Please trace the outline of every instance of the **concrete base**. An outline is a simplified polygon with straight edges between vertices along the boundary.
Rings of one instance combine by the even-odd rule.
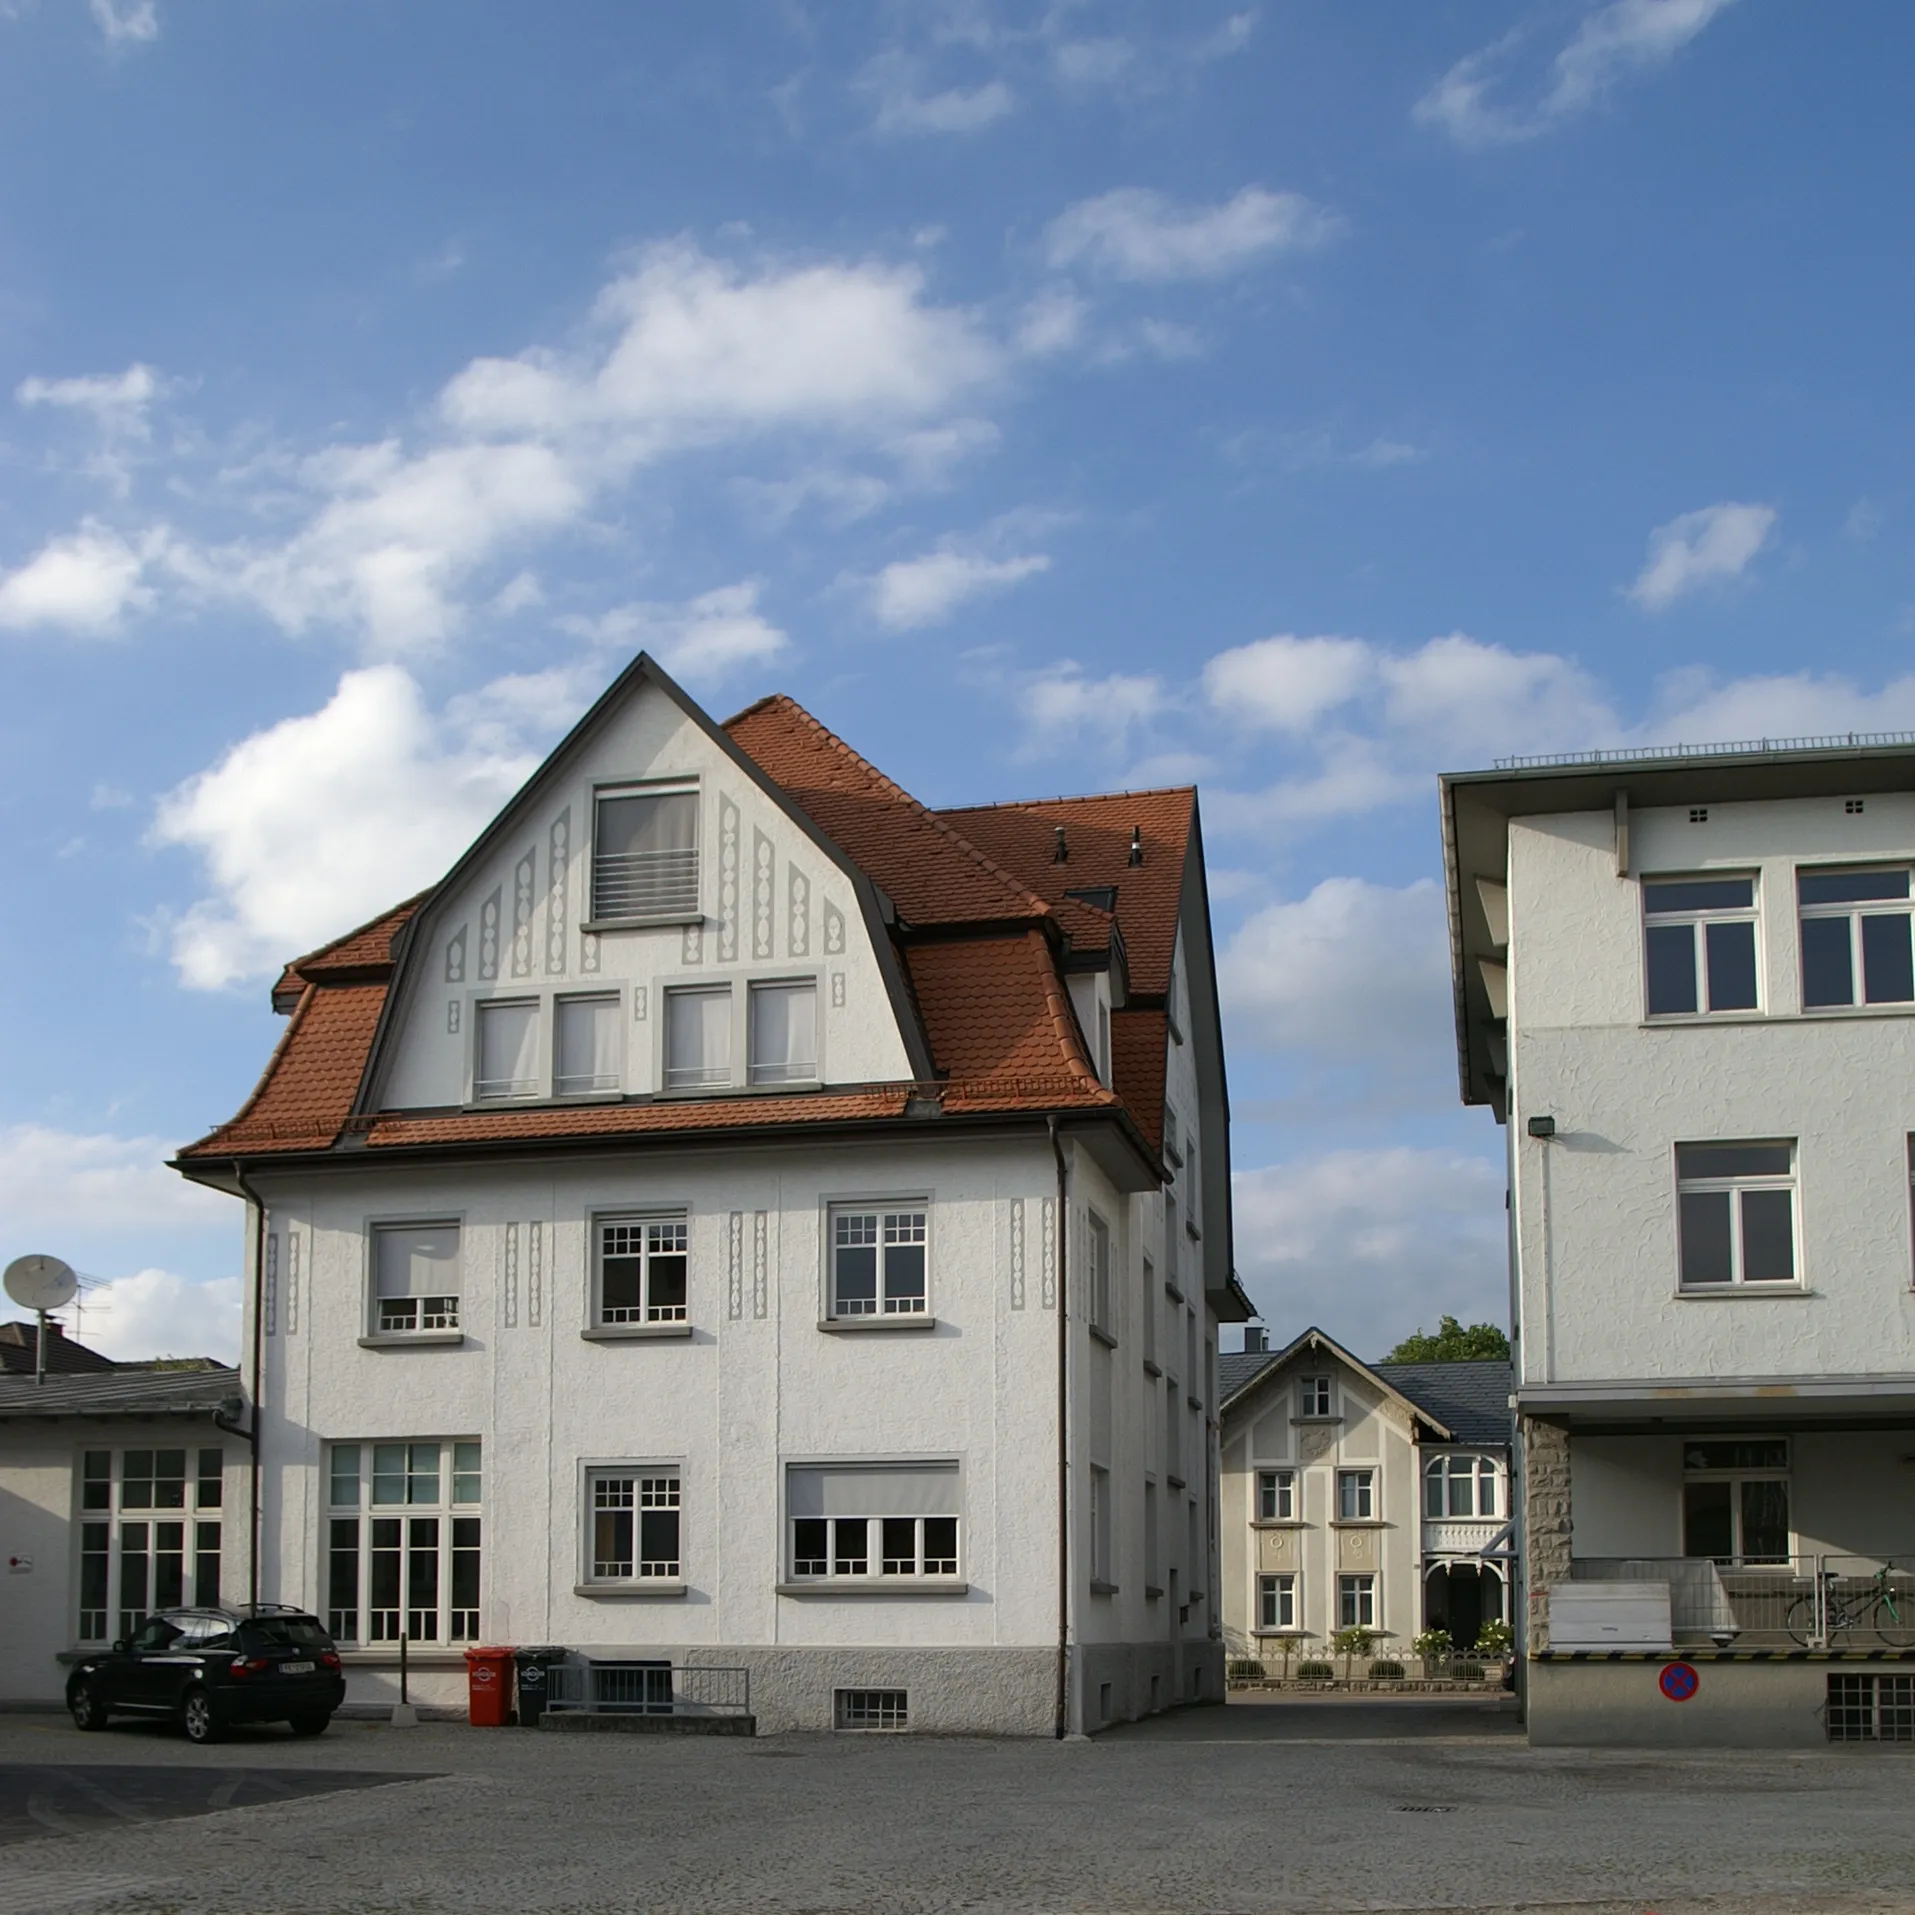
[[[593,1713],[566,1710],[544,1713],[539,1720],[539,1730],[566,1733],[622,1733],[739,1736],[756,1736],[756,1718],[750,1715],[714,1716]]]
[[[1671,1657],[1636,1661],[1573,1662],[1531,1659],[1526,1665],[1528,1734],[1532,1746],[1690,1747],[1826,1747],[1825,1711],[1830,1674],[1903,1673],[1910,1665],[1812,1661],[1692,1661],[1700,1680],[1696,1694],[1685,1702],[1671,1702],[1658,1689],[1659,1674]]]
[[[1226,1699],[1224,1643],[1201,1638],[1180,1643],[1083,1644],[1078,1648],[1079,1720],[1083,1729],[1091,1733],[1120,1722],[1138,1720],[1187,1703],[1221,1703]]]

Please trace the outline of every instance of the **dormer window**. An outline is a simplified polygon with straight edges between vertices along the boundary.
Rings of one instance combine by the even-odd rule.
[[[635,922],[696,916],[699,902],[698,835],[698,792],[688,787],[602,790],[597,796],[594,840],[592,918],[598,922]]]
[[[620,1088],[619,1042],[622,1029],[619,998],[615,993],[565,997],[557,1000],[555,1039],[556,1061],[554,1089],[560,1097],[612,1092]]]
[[[1331,1378],[1327,1376],[1307,1376],[1300,1379],[1299,1388],[1300,1415],[1305,1418],[1327,1418],[1333,1414]]]
[[[749,991],[749,1081],[754,1084],[810,1083],[818,1077],[817,1049],[816,984],[809,980],[751,984]]]
[[[499,1101],[536,1096],[540,1087],[537,1062],[539,1005],[534,999],[483,1002],[478,1005],[474,1094],[477,1101]]]
[[[725,1086],[731,1081],[732,1007],[730,987],[671,988],[666,994],[664,1086],[669,1091]]]

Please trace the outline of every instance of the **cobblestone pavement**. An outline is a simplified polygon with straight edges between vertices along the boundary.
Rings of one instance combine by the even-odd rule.
[[[1706,1754],[1540,1751],[1460,1710],[1450,1736],[1424,1715],[1403,1735],[1388,1713],[1346,1713],[1322,1736],[1288,1711],[1248,1738],[1263,1713],[1234,1704],[1073,1743],[802,1736],[760,1740],[553,1735],[343,1723],[315,1743],[264,1730],[205,1751],[147,1724],[84,1737],[54,1717],[0,1718],[0,1765],[195,1769],[217,1784],[250,1771],[305,1772],[325,1793],[15,1842],[0,1865],[0,1915],[589,1915],[770,1911],[772,1915],[1134,1915],[1373,1910],[1575,1910],[1575,1915],[1915,1911],[1915,1752],[1888,1748]]]

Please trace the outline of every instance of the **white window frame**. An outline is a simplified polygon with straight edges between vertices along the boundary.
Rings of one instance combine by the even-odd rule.
[[[785,1465],[784,1565],[791,1586],[856,1589],[932,1584],[947,1585],[964,1575],[964,1472],[961,1464],[948,1456],[910,1460],[793,1459]],[[948,1515],[868,1513],[864,1515],[800,1517],[790,1511],[789,1479],[791,1470],[867,1471],[877,1479],[889,1469],[915,1469],[951,1470],[959,1509]],[[886,1563],[907,1561],[903,1554],[887,1555],[889,1543],[902,1538],[887,1532],[887,1525],[913,1524],[909,1570],[886,1568]],[[865,1524],[864,1555],[848,1554],[841,1547],[840,1524]],[[864,1561],[863,1570],[842,1569],[841,1562]],[[823,1554],[814,1546],[822,1540]]]
[[[683,1584],[687,1544],[683,1463],[674,1461],[594,1461],[581,1466],[579,1585],[583,1589],[606,1591],[675,1588]],[[598,1553],[598,1517],[630,1512],[632,1557],[628,1574],[606,1568],[611,1559]],[[646,1517],[671,1515],[675,1549],[671,1555],[645,1554]],[[630,1502],[618,1502],[621,1493],[630,1495]]]
[[[704,802],[700,781],[695,774],[655,779],[618,780],[595,784],[591,796],[591,845],[584,878],[587,896],[584,902],[587,927],[683,923],[701,918],[704,893]],[[599,891],[599,808],[603,801],[637,797],[667,797],[682,794],[692,795],[696,802],[689,899],[650,913],[601,913]]]
[[[607,1330],[690,1327],[691,1257],[690,1213],[682,1208],[659,1208],[633,1211],[618,1210],[593,1212],[590,1217],[591,1321],[595,1328]],[[605,1301],[605,1233],[608,1228],[635,1228],[641,1232],[640,1256],[642,1263],[640,1301],[637,1306],[608,1306]],[[675,1306],[654,1301],[651,1268],[654,1256],[684,1258],[683,1302]],[[652,1243],[657,1231],[676,1231],[678,1245]],[[611,1308],[634,1312],[614,1317],[609,1313]]]
[[[908,1197],[892,1199],[842,1199],[826,1203],[824,1217],[825,1318],[831,1322],[917,1321],[930,1319],[933,1275],[929,1224],[933,1206],[928,1198]],[[837,1254],[840,1219],[872,1219],[874,1223],[874,1249],[878,1250],[875,1294],[866,1308],[862,1299],[850,1300],[859,1307],[844,1309],[838,1285]],[[887,1249],[912,1247],[912,1240],[902,1236],[894,1240],[889,1233],[909,1229],[907,1220],[916,1218],[920,1233],[915,1241],[923,1250],[923,1290],[915,1300],[902,1291],[894,1298],[887,1293]],[[847,1244],[845,1248],[863,1248],[861,1244]]]
[[[568,1101],[618,1096],[624,1088],[627,1035],[622,993],[616,989],[566,991],[552,995],[549,1072],[552,1098]],[[589,1083],[569,1083],[559,1074],[562,1050],[560,1028],[566,1005],[580,1003],[610,1004],[615,1035],[615,1054],[609,1081],[602,1081],[597,1073]]]
[[[1766,999],[1761,928],[1761,886],[1759,872],[1710,871],[1698,873],[1644,873],[1641,880],[1643,988],[1644,1017],[1656,1021],[1760,1015]],[[1711,1002],[1708,956],[1708,926],[1741,922],[1750,925],[1754,954],[1755,1004],[1717,1007]],[[1693,1010],[1655,1010],[1650,993],[1650,935],[1656,930],[1687,930],[1697,1004]],[[1664,885],[1747,882],[1750,888],[1749,905],[1700,906],[1670,911],[1650,911],[1650,893],[1654,886]]]
[[[1094,1208],[1086,1208],[1086,1246],[1087,1318],[1089,1327],[1113,1347],[1118,1341],[1115,1317],[1115,1301],[1112,1264],[1113,1254],[1111,1227]]]
[[[1380,1627],[1381,1610],[1379,1580],[1375,1572],[1339,1572],[1337,1579],[1337,1629],[1364,1628],[1374,1630]]]
[[[743,1032],[744,1082],[754,1089],[780,1089],[793,1086],[806,1087],[822,1082],[823,1024],[823,998],[818,974],[811,971],[747,977],[743,994]],[[762,992],[778,990],[808,989],[812,1003],[812,1056],[802,1072],[794,1067],[777,1067],[780,1074],[762,1075],[753,1058],[755,1008]],[[738,1048],[738,1033],[734,1031],[734,1053]]]
[[[1298,1378],[1299,1415],[1304,1419],[1317,1420],[1333,1417],[1335,1400],[1332,1377],[1326,1375],[1312,1375]]]
[[[182,1435],[178,1440],[134,1444],[90,1443],[75,1449],[73,1471],[75,1573],[73,1615],[75,1643],[101,1643],[133,1635],[146,1616],[158,1610],[218,1604],[223,1593],[224,1448]],[[161,1461],[178,1455],[180,1472],[161,1471]],[[128,1471],[128,1459],[146,1459],[145,1470]],[[177,1539],[159,1533],[178,1527]],[[177,1502],[166,1494],[177,1484]]]
[[[401,1342],[407,1340],[444,1340],[461,1338],[465,1289],[464,1275],[465,1241],[464,1218],[456,1214],[371,1218],[367,1220],[365,1274],[365,1317],[367,1337],[380,1342]],[[457,1265],[458,1291],[419,1299],[414,1323],[387,1327],[383,1300],[378,1293],[379,1240],[385,1231],[444,1229],[456,1232],[459,1248]],[[450,1304],[450,1309],[425,1310],[426,1303]]]
[[[1776,1566],[1794,1560],[1799,1534],[1795,1526],[1796,1502],[1793,1486],[1793,1445],[1788,1436],[1726,1435],[1712,1434],[1685,1438],[1678,1513],[1685,1555],[1688,1547],[1688,1488],[1690,1484],[1719,1483],[1729,1485],[1732,1552],[1725,1566],[1742,1567]],[[1788,1510],[1787,1552],[1784,1556],[1747,1554],[1742,1487],[1750,1483],[1780,1484]],[[1735,1443],[1781,1443],[1782,1462],[1692,1467],[1689,1460],[1693,1445]]]
[[[1694,1140],[1676,1145],[1674,1155],[1677,1290],[1684,1295],[1719,1295],[1727,1293],[1786,1293],[1804,1286],[1801,1204],[1799,1188],[1799,1147],[1797,1139],[1774,1137],[1757,1139]],[[1784,1279],[1746,1277],[1742,1194],[1749,1192],[1782,1192],[1790,1199],[1791,1276]],[[1725,1193],[1729,1196],[1730,1242],[1730,1278],[1722,1282],[1692,1279],[1685,1268],[1682,1215],[1684,1196],[1709,1196]],[[1683,1174],[1682,1153],[1685,1149],[1784,1149],[1789,1151],[1788,1173],[1744,1173],[1719,1176]]]
[[[552,1076],[555,1049],[549,1029],[550,1019],[542,994],[536,991],[502,990],[473,996],[470,1001],[469,1022],[471,1032],[468,1103],[485,1107],[541,1101]],[[489,1080],[482,1075],[485,1025],[489,1013],[517,1008],[531,1011],[532,1045],[531,1074],[524,1078]]]
[[[1300,1631],[1299,1574],[1293,1571],[1258,1572],[1256,1576],[1256,1634],[1292,1634]]]
[[[344,1645],[357,1648],[396,1643],[402,1633],[421,1646],[479,1641],[484,1570],[483,1444],[477,1437],[407,1437],[326,1444],[321,1479],[327,1491],[323,1587],[327,1628]],[[400,1452],[403,1500],[373,1500],[381,1483],[393,1481],[393,1451]],[[428,1486],[423,1451],[437,1451]],[[429,1541],[414,1526],[436,1522],[437,1533]],[[387,1569],[396,1570],[396,1587],[384,1586]],[[353,1491],[350,1500],[339,1493],[349,1480]],[[379,1598],[396,1593],[396,1606]]]
[[[739,993],[731,980],[675,978],[660,987],[657,1082],[663,1095],[680,1097],[706,1095],[713,1091],[729,1089],[739,1081]],[[671,1008],[673,999],[689,996],[723,997],[727,1004],[728,1053],[722,1076],[701,1074],[694,1080],[673,1081],[671,1033]]]
[[[1868,917],[1899,917],[1906,921],[1915,918],[1915,872],[1905,863],[1891,861],[1833,866],[1797,867],[1797,896],[1798,960],[1802,982],[1803,1011],[1819,1015],[1846,1010],[1865,1012],[1895,1011],[1915,1008],[1915,999],[1872,999],[1868,994],[1861,920]],[[1809,1004],[1807,997],[1807,966],[1805,926],[1810,921],[1849,918],[1850,996],[1846,1002]],[[1864,900],[1811,904],[1802,901],[1801,888],[1804,879],[1871,876],[1892,873],[1909,878],[1909,895],[1900,899]],[[1915,922],[1910,922],[1911,937],[1915,937]]]
[[[1336,1474],[1336,1497],[1337,1519],[1339,1523],[1371,1523],[1380,1519],[1380,1473],[1375,1466],[1338,1467]]]
[[[1425,1520],[1442,1521],[1497,1517],[1504,1502],[1501,1467],[1493,1457],[1482,1453],[1441,1451],[1427,1459],[1424,1470],[1425,1495],[1424,1508]],[[1469,1511],[1453,1510],[1456,1484],[1469,1483],[1472,1505]],[[1485,1485],[1492,1507],[1484,1508]],[[1441,1506],[1432,1510],[1432,1500]]]
[[[1298,1518],[1298,1471],[1293,1465],[1258,1469],[1256,1481],[1257,1520],[1261,1522],[1291,1522]]]

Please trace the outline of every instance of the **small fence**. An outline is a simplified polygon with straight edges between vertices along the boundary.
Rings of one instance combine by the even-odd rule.
[[[554,1665],[548,1675],[547,1713],[689,1716],[741,1716],[750,1714],[749,1671],[743,1668],[673,1665],[667,1660],[582,1659]]]
[[[1675,1646],[1834,1651],[1915,1650],[1915,1557],[1871,1558],[1814,1554],[1756,1562],[1722,1561],[1705,1557],[1663,1558],[1576,1558],[1571,1565],[1572,1580],[1665,1584],[1669,1589],[1671,1634]]]

